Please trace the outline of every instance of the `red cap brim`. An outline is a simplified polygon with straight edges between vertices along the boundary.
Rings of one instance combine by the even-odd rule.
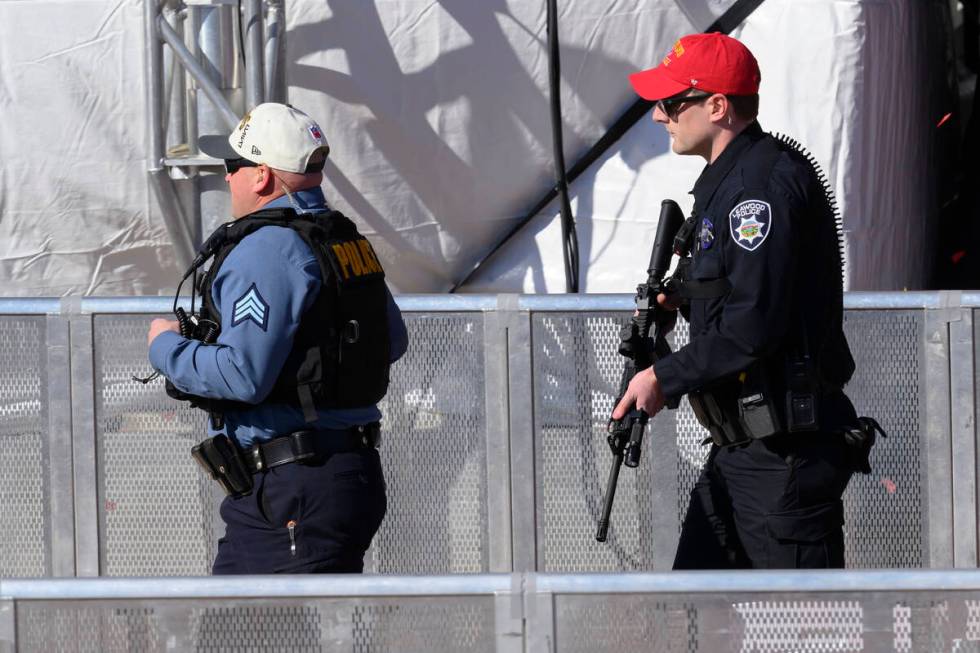
[[[663,66],[657,67],[631,74],[629,80],[636,93],[644,99],[654,101],[670,97],[690,88],[690,85],[683,84],[668,77]]]

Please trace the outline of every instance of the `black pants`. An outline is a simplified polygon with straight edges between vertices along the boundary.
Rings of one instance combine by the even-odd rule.
[[[727,448],[713,447],[703,470],[692,492],[674,563],[674,569],[821,568],[840,568],[844,566],[843,513],[841,498],[852,473],[848,450],[841,434],[810,433],[775,436]]]
[[[385,485],[377,449],[368,448],[350,452],[332,454],[314,464],[292,463],[255,475],[255,487],[250,495],[234,499],[226,496],[219,512],[226,524],[226,535],[220,539],[212,574],[325,573],[360,573],[363,569],[363,557],[386,512]],[[291,538],[289,526],[291,522],[293,526]]]

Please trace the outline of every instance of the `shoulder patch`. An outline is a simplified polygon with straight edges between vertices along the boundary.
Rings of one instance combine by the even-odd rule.
[[[771,231],[771,208],[769,203],[759,200],[747,200],[736,205],[729,214],[730,229],[732,238],[737,245],[750,252],[759,248]]]
[[[259,292],[254,282],[245,293],[234,302],[233,309],[233,316],[232,327],[249,320],[255,323],[265,332],[268,324],[268,316],[269,306]]]

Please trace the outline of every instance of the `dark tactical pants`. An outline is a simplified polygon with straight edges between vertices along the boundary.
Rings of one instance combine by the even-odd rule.
[[[385,485],[378,452],[374,447],[329,455],[313,464],[291,463],[255,475],[255,487],[250,495],[235,499],[226,496],[219,511],[226,524],[226,535],[220,539],[212,574],[327,573],[360,573],[363,569],[363,557],[387,510]],[[293,522],[292,537],[288,525]]]
[[[727,448],[712,447],[704,468],[692,492],[674,563],[674,569],[787,569],[840,568],[844,567],[843,514],[841,498],[852,473],[844,438],[838,434],[809,433],[777,436]]]

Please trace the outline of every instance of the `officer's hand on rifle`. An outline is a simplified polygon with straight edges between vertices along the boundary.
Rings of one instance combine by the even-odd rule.
[[[657,304],[664,309],[659,312],[658,318],[660,335],[665,336],[672,331],[676,323],[678,309],[683,301],[681,297],[677,294],[672,294],[668,295],[661,293],[657,295]]]
[[[612,413],[612,419],[620,420],[635,407],[646,412],[652,418],[665,406],[665,398],[652,366],[637,373],[631,380],[623,397]]]
[[[151,323],[147,340],[149,346],[158,335],[166,331],[173,331],[178,334],[180,334],[180,330],[178,322],[174,320],[169,320],[161,318],[156,318]]]
[[[672,311],[676,312],[682,303],[682,299],[679,294],[675,293],[668,296],[667,294],[661,293],[657,297],[657,302],[666,309]]]

